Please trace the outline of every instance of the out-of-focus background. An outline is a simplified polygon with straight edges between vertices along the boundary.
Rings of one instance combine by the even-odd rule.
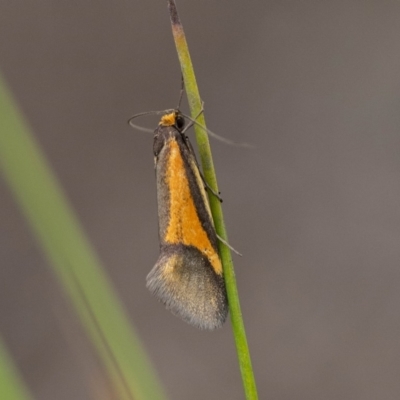
[[[245,255],[235,262],[242,307],[261,399],[398,399],[400,395],[400,243],[400,50],[400,4],[396,1],[181,1],[178,6],[193,58],[209,128],[230,139],[254,143],[254,150],[232,147],[213,141],[212,145],[230,242]],[[133,131],[125,121],[136,112],[176,107],[180,86],[180,75],[165,0],[62,2],[21,0],[0,2],[0,68],[98,253],[165,386],[170,399],[244,399],[229,322],[215,333],[198,331],[167,312],[145,289],[145,277],[158,257],[158,241],[152,135]],[[99,384],[92,372],[99,364],[74,314],[4,179],[0,176],[0,332],[25,381],[38,400],[90,399]],[[145,119],[142,124],[155,128],[156,120]],[[100,390],[97,398],[108,398]]]

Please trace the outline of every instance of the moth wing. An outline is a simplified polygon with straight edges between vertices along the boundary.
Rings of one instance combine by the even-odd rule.
[[[201,329],[214,329],[220,327],[225,321],[228,311],[227,299],[223,276],[216,274],[206,257],[194,247],[181,245],[167,246],[163,249],[157,262],[147,277],[147,287],[172,313],[180,317],[189,323]]]

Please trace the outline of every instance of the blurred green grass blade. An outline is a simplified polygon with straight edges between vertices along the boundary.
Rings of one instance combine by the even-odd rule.
[[[104,272],[96,255],[92,249],[57,181],[6,88],[4,81],[0,75],[0,167],[14,194],[30,224],[36,238],[40,243],[66,292],[74,305],[91,340],[95,346],[118,390],[121,399],[150,400],[165,399],[162,388],[142,347],[140,342],[128,321],[124,310],[112,288]]]
[[[10,400],[28,400],[32,399],[23,381],[19,375],[7,351],[1,338],[0,339],[0,398]]]

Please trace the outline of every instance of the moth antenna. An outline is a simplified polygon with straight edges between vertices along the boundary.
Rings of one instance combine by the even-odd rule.
[[[144,112],[136,114],[133,116],[127,121],[130,126],[140,131],[153,133],[155,129],[146,128],[139,125],[134,124],[132,121],[137,118],[140,117],[150,115],[159,115],[175,111],[174,109],[166,109],[168,110],[156,111],[152,111]]]
[[[222,142],[232,146],[241,147],[254,148],[254,146],[250,144],[246,143],[237,143],[228,139],[225,138],[213,132],[199,123],[196,119],[203,113],[204,109],[204,102],[202,102],[201,110],[200,111],[197,115],[195,119],[187,115],[181,113],[184,117],[188,119],[191,123],[187,125],[185,129],[184,128],[183,133],[188,129],[195,124],[205,131],[208,135]]]

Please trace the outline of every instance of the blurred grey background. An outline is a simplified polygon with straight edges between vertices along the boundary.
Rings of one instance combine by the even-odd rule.
[[[252,150],[227,146],[213,140],[212,145],[230,242],[245,255],[235,260],[240,296],[261,399],[400,399],[400,245],[400,112],[400,3],[396,1],[181,1],[177,3],[195,66],[209,128],[230,139],[254,143]],[[158,257],[157,217],[151,134],[138,133],[127,126],[126,120],[137,112],[175,107],[179,96],[180,74],[165,1],[96,1],[74,2],[3,0],[0,4],[0,65],[9,85],[84,226],[143,341],[171,399],[244,399],[229,321],[222,329],[212,333],[195,330],[169,313],[145,289],[145,277]],[[110,399],[93,376],[93,368],[101,370],[91,348],[2,176],[0,180],[0,332],[30,389],[39,400]],[[157,120],[146,119],[139,122],[154,128]]]

